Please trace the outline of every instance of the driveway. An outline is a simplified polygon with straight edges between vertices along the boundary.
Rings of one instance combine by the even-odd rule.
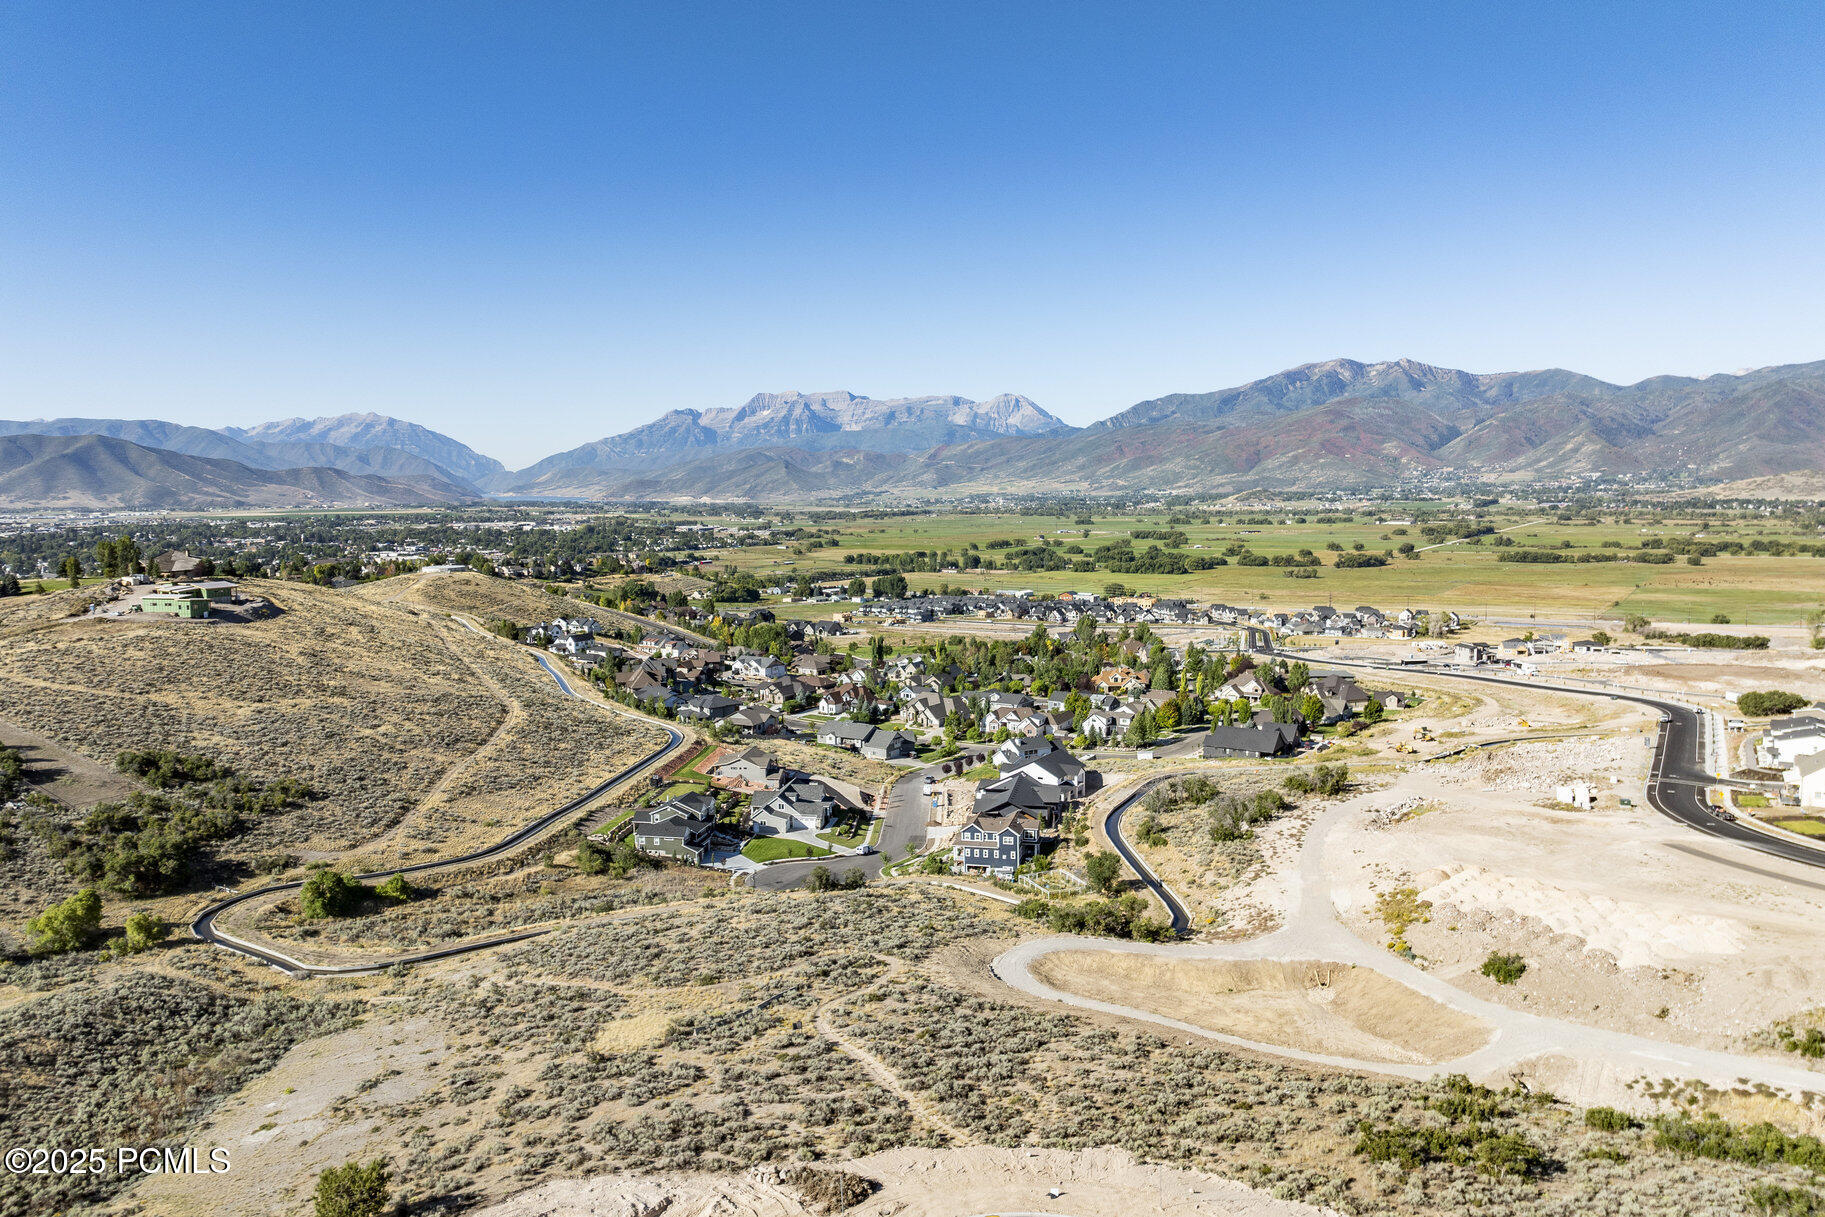
[[[928,804],[921,792],[924,776],[936,774],[938,766],[932,765],[910,771],[898,779],[889,790],[883,811],[884,821],[877,847],[879,852],[863,856],[849,855],[777,864],[752,872],[750,883],[756,890],[779,890],[801,886],[815,866],[824,865],[837,877],[859,869],[871,880],[878,877],[887,860],[898,860],[925,844]]]

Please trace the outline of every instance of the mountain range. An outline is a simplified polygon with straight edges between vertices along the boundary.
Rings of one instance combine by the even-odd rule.
[[[378,414],[357,414],[211,430],[152,420],[70,419],[0,422],[0,436],[107,439],[122,444],[0,449],[0,505],[219,506],[241,493],[247,503],[272,503],[287,494],[321,496],[287,501],[450,502],[487,495],[595,499],[813,499],[879,492],[942,495],[989,491],[1223,493],[1262,489],[1362,489],[1426,477],[1520,483],[1620,474],[1714,482],[1825,469],[1825,361],[1696,378],[1661,376],[1624,386],[1566,370],[1479,374],[1406,360],[1372,363],[1338,359],[1309,364],[1233,388],[1144,400],[1085,428],[1070,427],[1025,397],[1007,394],[980,403],[956,396],[873,399],[844,391],[759,393],[738,407],[674,410],[640,427],[553,455],[516,472],[431,429]]]

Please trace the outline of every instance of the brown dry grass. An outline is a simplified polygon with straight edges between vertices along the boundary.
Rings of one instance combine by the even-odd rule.
[[[56,618],[30,612],[0,616],[0,717],[105,766],[123,749],[161,747],[215,756],[252,779],[300,778],[320,796],[296,810],[265,817],[231,844],[229,857],[285,851],[329,856],[369,848],[376,863],[423,859],[495,838],[580,792],[659,744],[659,729],[562,694],[550,677],[510,644],[382,598],[298,584],[256,581],[248,587],[283,610],[270,620],[232,625],[159,620]]]
[[[1486,1025],[1423,996],[1367,968],[1317,962],[1191,960],[1105,951],[1063,951],[1043,956],[1031,969],[1042,981],[1061,991],[1159,1014],[1214,1031],[1268,1044],[1366,1060],[1427,1064],[1455,1059],[1485,1044],[1490,1036]]]
[[[442,612],[467,614],[482,620],[501,619],[527,625],[561,616],[588,615],[595,607],[584,602],[547,593],[539,583],[492,578],[476,573],[456,573],[441,575],[404,575],[363,585],[355,592],[361,598],[405,605],[416,605]]]

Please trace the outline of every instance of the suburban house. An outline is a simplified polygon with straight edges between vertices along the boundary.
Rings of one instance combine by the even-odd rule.
[[[1297,738],[1297,727],[1292,724],[1274,724],[1267,726],[1219,726],[1210,728],[1203,741],[1202,756],[1207,759],[1244,757],[1257,759],[1287,755],[1292,752]]]
[[[885,761],[914,755],[916,751],[916,742],[904,733],[877,726],[871,734],[860,743],[859,752],[865,758]]]
[[[1371,700],[1371,695],[1346,674],[1336,673],[1327,673],[1313,676],[1307,681],[1306,690],[1319,697],[1324,704],[1327,716],[1336,715],[1345,717],[1361,713]]]
[[[642,852],[700,865],[709,850],[716,823],[716,811],[713,796],[699,791],[676,796],[652,807],[639,809],[634,817],[633,838],[635,847]]]
[[[1758,763],[1766,768],[1787,769],[1802,757],[1825,752],[1825,718],[1814,714],[1803,713],[1772,720],[1756,746]]]
[[[698,694],[685,698],[675,709],[680,718],[706,722],[717,722],[734,715],[742,708],[740,703],[730,698],[716,694]]]
[[[818,725],[816,739],[821,744],[850,749],[869,759],[886,760],[913,755],[916,751],[915,741],[904,733],[868,724],[844,720],[838,720]]]
[[[973,816],[960,832],[954,852],[955,864],[966,873],[978,872],[1009,880],[1015,877],[1018,867],[1031,859],[1039,846],[1041,821],[1029,811],[1009,809],[1001,812]]]
[[[749,654],[736,657],[729,665],[729,671],[732,678],[740,680],[770,681],[778,679],[788,674],[784,665],[770,654]]]
[[[874,725],[846,720],[836,720],[817,725],[816,741],[821,744],[859,751],[862,744],[875,730]]]
[[[716,779],[758,788],[774,787],[778,784],[781,768],[779,761],[770,754],[756,747],[749,747],[716,765],[711,771],[711,776]]]
[[[777,731],[780,726],[780,720],[776,713],[765,706],[744,704],[734,712],[728,715],[723,721],[748,734],[767,734]]]
[[[1218,689],[1217,697],[1227,700],[1246,700],[1253,704],[1270,695],[1283,695],[1285,691],[1278,682],[1264,677],[1255,670],[1251,669],[1233,677]]]
[[[1013,810],[1029,812],[1043,825],[1050,826],[1057,823],[1065,806],[1074,798],[1067,788],[1042,786],[1022,773],[979,782],[974,794],[972,809],[974,815],[997,815]]]
[[[1819,751],[1799,758],[1789,772],[1797,786],[1799,802],[1804,807],[1825,810],[1825,751]]]
[[[1082,798],[1086,790],[1088,770],[1083,763],[1066,751],[1054,750],[1038,757],[999,767],[1003,779],[1019,775],[1044,788],[1052,788],[1063,792],[1071,799]]]
[[[193,556],[184,551],[177,550],[162,553],[155,556],[152,561],[153,567],[159,575],[169,579],[186,579],[195,575],[204,560]]]
[[[776,789],[755,794],[750,801],[750,830],[757,835],[769,835],[808,831],[819,831],[828,827],[839,807],[830,788],[818,780],[795,775],[781,783]]]
[[[993,752],[993,762],[1002,769],[1023,763],[1057,750],[1053,741],[1042,736],[1015,736],[1001,743]]]

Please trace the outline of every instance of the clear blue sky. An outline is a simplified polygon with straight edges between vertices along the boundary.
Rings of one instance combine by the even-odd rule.
[[[221,424],[372,409],[436,426],[515,466],[682,406],[734,405],[757,390],[848,388],[875,396],[1019,391],[1076,423],[1165,392],[1210,390],[1319,358],[1412,358],[1483,371],[1563,365],[1619,381],[1825,357],[1825,5],[955,4],[104,4],[0,1],[0,418],[85,414]]]

